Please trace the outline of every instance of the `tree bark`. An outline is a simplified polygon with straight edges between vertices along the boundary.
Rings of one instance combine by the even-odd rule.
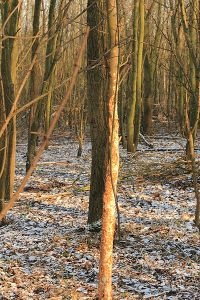
[[[137,65],[137,69],[136,90],[136,102],[135,106],[134,127],[134,134],[133,141],[134,153],[137,149],[138,144],[141,122],[141,114],[142,94],[142,82],[143,62],[143,55],[144,35],[144,0],[140,0],[139,3],[139,29],[138,46]]]
[[[103,195],[105,188],[106,160],[107,162],[106,154],[108,150],[106,130],[106,123],[105,110],[107,82],[108,78],[107,69],[107,61],[105,39],[105,22],[106,22],[104,13],[105,11],[105,1],[88,0],[87,22],[90,28],[89,38],[88,38],[87,61],[88,70],[87,75],[87,92],[89,111],[89,118],[92,149],[92,162],[91,167],[90,190],[89,202],[88,223],[92,224],[100,220],[102,216],[103,202]]]
[[[17,30],[19,14],[19,5],[18,0],[13,1],[3,1],[1,9],[2,22],[4,31],[3,34],[5,37],[2,42],[1,63],[1,75],[2,79],[1,94],[1,102],[0,100],[1,109],[3,108],[0,115],[0,124],[2,124],[11,111],[15,98],[16,72],[16,67],[18,51],[16,41]],[[16,143],[16,117],[13,117],[8,125],[6,130],[0,139],[0,212],[4,206],[4,201],[9,201],[11,197],[13,192],[14,180],[15,169]]]
[[[44,81],[45,89],[43,89],[43,93],[44,92],[48,91],[48,95],[45,104],[45,133],[47,132],[50,125],[50,120],[52,104],[52,96],[54,83],[54,79],[55,71],[54,73],[55,65],[55,55],[57,39],[57,34],[55,31],[55,13],[56,1],[58,0],[51,0],[50,3],[48,19],[48,39],[46,49],[45,69],[44,76]]]
[[[108,159],[106,167],[105,188],[103,195],[103,207],[102,230],[101,241],[99,275],[99,299],[107,300],[112,299],[112,267],[113,245],[115,222],[115,216],[116,194],[118,174],[119,162],[118,118],[117,107],[118,83],[118,57],[119,53],[118,44],[118,34],[117,11],[117,7],[116,0],[108,0],[107,5],[108,31],[108,36],[109,40],[108,44],[109,48],[108,66],[109,76],[107,93],[106,114],[107,117],[106,122],[107,145],[106,149],[108,149]]]
[[[33,160],[36,152],[36,148],[38,139],[39,121],[38,110],[39,103],[35,103],[30,109],[29,118],[28,142],[27,152],[26,171],[28,171]],[[40,20],[41,0],[35,0],[34,12],[33,23],[33,33],[32,56],[32,61],[36,55],[37,56],[38,56],[37,51],[38,53],[39,43],[39,36]],[[35,98],[39,95],[40,91],[40,72],[39,61],[37,60],[31,72],[30,81],[29,91],[30,99],[34,99]]]
[[[136,106],[137,96],[137,68],[138,48],[138,36],[139,16],[139,0],[135,0],[134,3],[134,10],[133,31],[133,51],[132,64],[131,85],[131,94],[129,100],[127,115],[127,151],[130,152],[134,152],[135,150],[133,143],[134,137],[134,122]]]

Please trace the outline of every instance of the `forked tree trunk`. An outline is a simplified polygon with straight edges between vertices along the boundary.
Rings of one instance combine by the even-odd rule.
[[[107,3],[108,35],[108,42],[109,50],[108,65],[109,77],[107,90],[106,109],[106,130],[107,140],[108,160],[106,165],[105,188],[103,195],[103,208],[102,229],[100,253],[99,280],[99,299],[107,300],[112,299],[112,266],[113,244],[115,225],[115,208],[117,181],[118,177],[119,159],[118,121],[117,105],[118,83],[118,57],[119,53],[118,46],[118,32],[116,0],[109,0]]]

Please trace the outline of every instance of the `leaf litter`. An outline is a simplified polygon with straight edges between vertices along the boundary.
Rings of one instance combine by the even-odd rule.
[[[65,137],[53,138],[20,198],[13,209],[9,212],[6,225],[0,228],[0,300],[26,299],[56,299],[97,299],[98,269],[100,238],[100,233],[88,231],[87,219],[91,154],[91,148],[90,141],[86,140],[82,157],[77,158],[77,142],[67,132]],[[121,240],[114,243],[113,266],[113,291],[114,299],[189,299],[199,299],[200,291],[200,257],[199,234],[193,223],[195,206],[195,200],[190,171],[184,157],[183,142],[180,138],[161,137],[152,139],[154,146],[154,151],[141,144],[136,155],[127,154],[126,150],[120,147],[120,167],[118,191],[121,225]],[[25,162],[26,142],[17,145],[16,188],[25,173]],[[200,155],[197,150],[197,161],[199,162]]]

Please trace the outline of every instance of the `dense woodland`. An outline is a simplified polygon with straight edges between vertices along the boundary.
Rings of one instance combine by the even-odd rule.
[[[0,299],[151,299],[199,299],[200,291],[199,283],[200,255],[199,241],[200,219],[199,171],[200,157],[200,144],[198,140],[200,103],[200,2],[196,0],[82,0],[78,1],[66,0],[1,0],[0,7],[1,48],[0,53],[0,234]]]

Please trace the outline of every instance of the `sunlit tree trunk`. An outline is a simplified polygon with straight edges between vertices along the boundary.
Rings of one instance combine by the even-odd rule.
[[[115,209],[116,191],[118,175],[119,161],[119,152],[118,129],[117,97],[118,91],[118,38],[118,32],[116,0],[108,0],[107,5],[108,31],[108,47],[109,51],[108,62],[108,69],[109,75],[107,91],[106,106],[106,129],[107,141],[108,159],[106,163],[105,190],[103,194],[103,209],[102,230],[101,241],[99,275],[99,299],[107,300],[112,299],[112,267],[113,245],[115,222]]]
[[[1,8],[1,13],[3,33],[2,47],[1,58],[1,75],[2,81],[0,106],[1,104],[0,124],[3,124],[4,120],[8,115],[12,107],[15,97],[16,75],[16,68],[18,52],[17,46],[17,42],[15,38],[17,34],[18,29],[19,9],[19,4],[18,0],[13,1],[2,1]],[[8,201],[11,197],[13,192],[14,180],[15,169],[16,143],[16,117],[13,117],[8,126],[6,131],[0,139],[0,212],[4,205],[4,201]]]

